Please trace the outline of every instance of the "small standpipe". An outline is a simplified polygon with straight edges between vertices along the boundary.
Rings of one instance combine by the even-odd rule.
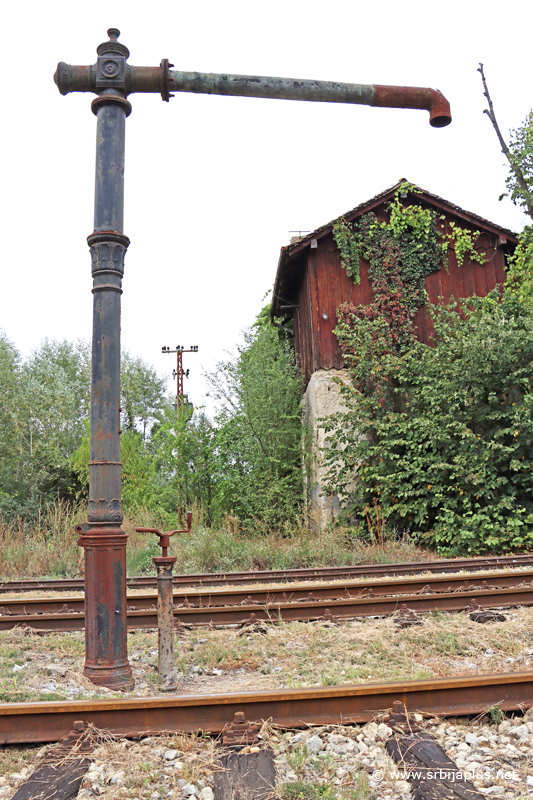
[[[174,645],[174,634],[172,570],[177,558],[166,555],[170,537],[177,533],[187,533],[191,531],[192,517],[192,512],[187,512],[187,528],[183,530],[174,530],[167,533],[163,533],[156,529],[146,528],[136,528],[137,533],[155,533],[159,538],[159,544],[162,549],[162,556],[152,558],[157,572],[158,610],[158,654],[159,690],[171,693],[177,689],[175,670]]]

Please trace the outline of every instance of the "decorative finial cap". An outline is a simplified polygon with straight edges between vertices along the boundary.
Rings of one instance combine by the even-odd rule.
[[[120,35],[120,30],[117,28],[110,28],[106,31],[110,39],[97,47],[97,51],[98,55],[102,55],[105,53],[113,53],[122,55],[127,59],[130,54],[128,48],[117,40]]]

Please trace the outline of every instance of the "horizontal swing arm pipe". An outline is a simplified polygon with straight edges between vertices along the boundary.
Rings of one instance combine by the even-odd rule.
[[[420,109],[430,111],[430,124],[435,127],[443,127],[451,122],[451,115],[449,103],[439,91],[428,88],[342,83],[327,81],[189,72],[180,72],[170,70],[170,90],[178,92],[185,92],[307,101],[358,104],[380,107]]]
[[[166,74],[162,67],[138,67],[127,65],[125,79],[126,94],[136,93],[183,92],[305,101],[356,104],[378,107],[417,109],[430,111],[430,124],[434,127],[444,127],[452,121],[449,103],[440,91],[429,88],[362,84],[289,78],[186,72],[170,70]],[[76,91],[97,93],[96,82],[96,67],[75,66],[60,62],[54,77],[56,84],[63,95]]]

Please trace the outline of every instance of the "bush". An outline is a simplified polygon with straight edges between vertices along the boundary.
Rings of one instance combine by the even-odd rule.
[[[533,546],[533,443],[531,435],[533,416],[533,311],[506,292],[501,300],[494,292],[484,299],[472,298],[459,315],[456,303],[433,310],[437,346],[431,348],[416,341],[403,352],[367,349],[364,361],[351,360],[354,382],[362,391],[346,386],[343,390],[349,409],[345,415],[336,417],[330,426],[329,437],[338,447],[329,453],[330,479],[334,491],[347,494],[347,511],[360,517],[376,498],[389,524],[437,547],[440,552],[449,554],[515,551]],[[344,350],[355,352],[357,328],[345,318],[337,330]],[[357,464],[358,484],[350,493],[349,484]]]

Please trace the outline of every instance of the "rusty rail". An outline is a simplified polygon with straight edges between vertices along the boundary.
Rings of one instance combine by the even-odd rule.
[[[525,585],[533,581],[533,569],[500,573],[479,573],[472,575],[465,574],[455,577],[443,576],[393,579],[377,581],[345,581],[333,584],[319,583],[292,584],[284,588],[204,589],[176,589],[173,593],[173,601],[175,605],[185,604],[194,607],[206,607],[240,605],[260,605],[295,602],[309,600],[326,601],[349,598],[402,595],[452,592],[479,591]],[[0,601],[0,615],[50,614],[64,612],[84,612],[85,598],[77,596],[64,596],[60,598],[41,597],[37,598],[18,598]],[[127,595],[128,606],[133,610],[153,609],[157,603],[158,593],[148,593],[140,595]]]
[[[408,711],[441,716],[479,714],[491,706],[497,706],[504,711],[529,708],[533,703],[533,671],[514,673],[492,674],[431,680],[339,686],[322,688],[212,695],[182,695],[160,698],[62,702],[18,703],[0,704],[0,745],[57,741],[79,720],[116,735],[135,736],[157,732],[175,732],[188,733],[200,730],[214,734],[220,733],[232,720],[236,712],[244,712],[247,721],[272,720],[275,725],[284,728],[299,728],[314,724],[361,723],[372,719],[376,713],[390,709],[395,701],[401,701]]]
[[[287,570],[275,570],[215,573],[179,574],[173,576],[174,586],[229,585],[305,580],[309,579],[332,580],[353,576],[393,575],[406,575],[426,572],[433,573],[451,573],[463,570],[479,570],[503,567],[514,567],[533,566],[533,554],[518,556],[507,556],[436,560],[395,564],[353,565],[337,567],[318,567]],[[0,592],[33,590],[37,589],[70,591],[84,588],[84,578],[78,579],[29,579],[0,581]],[[156,578],[149,576],[132,576],[127,579],[128,587],[133,588],[156,586]]]
[[[254,614],[256,620],[267,622],[313,621],[323,618],[327,610],[338,619],[372,616],[386,616],[396,613],[404,603],[415,612],[429,612],[434,611],[461,612],[474,600],[483,608],[504,608],[533,605],[533,586],[526,587],[492,588],[430,594],[401,594],[394,596],[345,598],[323,601],[313,601],[286,603],[273,603],[264,605],[250,604],[233,606],[189,607],[174,607],[174,619],[176,624],[191,625],[212,625],[217,626],[241,624]],[[21,624],[36,630],[49,631],[72,631],[84,629],[84,613],[63,612],[54,614],[0,615],[0,630],[9,630]],[[157,608],[127,611],[127,628],[132,629],[157,627]]]

